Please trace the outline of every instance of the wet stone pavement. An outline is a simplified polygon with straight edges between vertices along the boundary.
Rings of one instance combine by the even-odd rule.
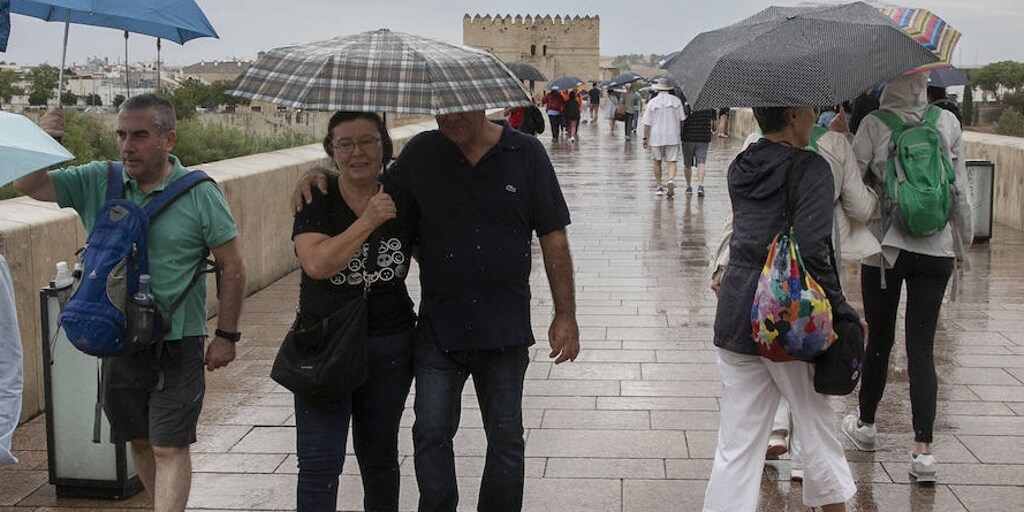
[[[654,195],[650,164],[638,138],[625,142],[620,124],[613,133],[602,123],[581,125],[578,143],[551,142],[548,133],[541,136],[551,155],[574,219],[569,231],[574,258],[582,352],[576,363],[554,366],[547,357],[546,331],[552,308],[538,246],[534,243],[533,318],[537,342],[525,384],[524,417],[527,430],[525,511],[687,511],[700,509],[716,441],[720,391],[711,337],[716,298],[708,287],[708,261],[729,208],[723,172],[739,147],[737,139],[712,142],[705,199],[680,193],[672,200]],[[1022,510],[1024,501],[1024,290],[1023,233],[996,224],[992,241],[972,248],[972,269],[964,278],[961,301],[944,304],[936,340],[936,356],[940,385],[934,451],[940,464],[938,486],[911,485],[907,472],[911,434],[906,356],[902,347],[894,349],[889,384],[878,414],[879,444],[877,453],[846,452],[860,489],[848,509],[860,511],[961,511]],[[298,274],[293,273],[247,299],[238,361],[211,375],[193,458],[194,474],[190,510],[294,510],[296,465],[291,395],[268,378],[274,353],[290,322],[297,298]],[[19,511],[140,509],[149,505],[143,495],[117,502],[57,498],[47,479],[45,420],[40,416],[20,427],[13,442],[21,465],[0,469],[0,512]],[[471,385],[466,387],[462,425],[455,441],[462,510],[474,510],[486,445]],[[789,464],[785,459],[767,464],[763,477],[761,511],[803,510],[800,485],[789,482]],[[401,431],[402,510],[414,510],[417,496],[412,459],[411,429],[413,416],[411,395]],[[362,510],[361,486],[354,457],[349,455],[342,479],[339,510]],[[856,395],[833,399],[837,419],[856,408]],[[855,266],[846,269],[849,282],[859,282]],[[409,282],[418,295],[416,269]],[[859,304],[859,288],[848,293]]]

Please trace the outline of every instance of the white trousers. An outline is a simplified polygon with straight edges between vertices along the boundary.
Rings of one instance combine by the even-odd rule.
[[[12,438],[18,423],[22,405],[23,377],[23,363],[22,344],[17,319],[14,298],[14,288],[5,257],[0,253],[0,466],[19,462],[11,452]]]
[[[835,503],[844,503],[854,496],[856,489],[842,446],[834,435],[833,412],[827,397],[815,392],[813,385],[813,365],[799,361],[776,363],[757,356],[741,354],[719,349],[718,367],[723,386],[720,426],[714,464],[706,492],[703,511],[708,512],[753,512],[757,510],[765,453],[774,415],[781,397],[785,397],[791,406],[795,430],[801,433],[805,473],[803,484],[803,501],[806,506],[815,507]]]
[[[788,432],[788,451],[790,463],[792,469],[802,469],[802,460],[800,455],[802,448],[801,440],[793,424],[790,408],[787,400],[784,397],[780,402],[776,411],[772,425],[772,432],[783,430]]]

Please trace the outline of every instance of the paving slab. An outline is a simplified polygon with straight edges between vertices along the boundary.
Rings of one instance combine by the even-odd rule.
[[[716,444],[721,391],[712,339],[716,297],[708,288],[707,268],[729,208],[724,172],[739,147],[737,140],[716,139],[710,146],[705,199],[680,193],[672,200],[654,194],[650,160],[637,139],[629,141],[602,123],[582,125],[577,144],[540,139],[548,148],[572,214],[569,236],[574,258],[582,352],[577,362],[554,366],[547,357],[547,325],[553,310],[538,244],[533,247],[531,318],[536,339],[524,388],[524,420],[527,442],[525,511],[646,512],[700,510]],[[972,270],[963,276],[960,301],[943,303],[935,350],[940,385],[934,451],[941,464],[937,487],[912,485],[905,469],[912,440],[906,354],[902,344],[905,315],[900,311],[887,388],[878,412],[878,452],[846,451],[859,491],[847,506],[852,511],[955,511],[1020,510],[1024,499],[1024,352],[1024,266],[1024,233],[996,224],[990,242],[972,247]],[[296,471],[293,396],[267,376],[280,340],[290,323],[298,295],[299,273],[293,272],[247,299],[238,359],[225,369],[208,375],[208,389],[193,459],[195,472],[189,511],[294,510]],[[151,505],[143,495],[120,502],[59,498],[47,481],[45,417],[36,417],[18,427],[13,447],[22,464],[0,468],[0,511],[139,511]],[[475,510],[487,445],[471,381],[463,394],[462,426],[455,441],[461,512]],[[803,511],[800,485],[788,481],[790,462],[786,458],[764,465],[760,509],[767,511]],[[418,497],[412,453],[413,393],[408,400],[400,431],[401,511],[415,510]],[[339,509],[362,511],[362,490],[350,443],[340,486]],[[837,421],[858,406],[856,394],[832,399]],[[418,301],[418,268],[412,266],[409,288]],[[847,282],[859,282],[858,265],[844,266]],[[861,307],[860,286],[851,286],[847,294],[854,305]]]

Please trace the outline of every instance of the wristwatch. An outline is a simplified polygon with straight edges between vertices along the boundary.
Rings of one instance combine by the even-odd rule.
[[[233,343],[237,343],[241,337],[241,332],[232,332],[224,331],[220,329],[215,329],[215,336],[225,339]]]

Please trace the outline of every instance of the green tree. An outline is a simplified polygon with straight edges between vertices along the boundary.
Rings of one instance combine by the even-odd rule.
[[[1000,134],[1020,137],[1024,137],[1024,115],[1012,108],[1008,108],[1003,110],[998,122],[997,130]]]
[[[58,83],[59,77],[59,68],[49,65],[43,64],[31,69],[28,74],[29,86],[29,105],[45,105],[50,100],[54,98]]]
[[[73,106],[77,104],[79,97],[71,91],[63,91],[60,96],[61,100],[61,104],[67,106]]]
[[[962,116],[964,125],[974,125],[974,112],[973,89],[973,85],[968,85],[964,87],[964,94],[962,108]]]
[[[90,106],[102,106],[102,99],[99,94],[94,93],[84,96],[85,105]]]
[[[227,94],[227,91],[233,87],[233,83],[228,81],[216,81],[211,84],[212,94],[215,101],[215,106],[235,107],[241,105],[249,105],[251,101],[250,99]]]
[[[125,96],[121,94],[116,94],[112,100],[112,104],[115,108],[119,108],[122,103],[126,100]]]
[[[1024,114],[1024,90],[1019,90],[1017,91],[1008,93],[1004,95],[1003,102],[1006,107],[1011,108],[1023,114]]]
[[[0,70],[0,108],[5,103],[9,104],[14,96],[18,96],[24,94],[24,90],[16,84],[19,78],[18,73],[12,70]]]
[[[992,93],[1001,102],[1004,91],[1014,91],[1024,86],[1024,63],[1013,61],[1001,61],[992,63],[973,71],[970,75],[975,85],[984,91]]]

